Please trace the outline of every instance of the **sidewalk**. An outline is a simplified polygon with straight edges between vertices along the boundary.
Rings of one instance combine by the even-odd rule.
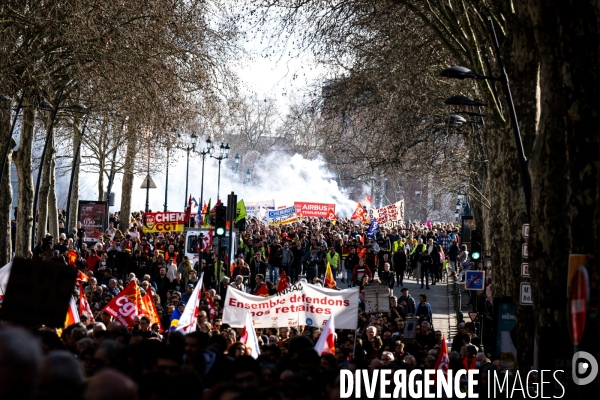
[[[430,285],[430,289],[421,288],[414,278],[405,278],[403,287],[394,287],[394,295],[400,298],[401,294],[400,289],[405,286],[409,291],[410,295],[414,298],[416,303],[418,303],[418,296],[422,293],[427,294],[427,300],[431,306],[433,317],[433,324],[435,329],[441,331],[443,335],[447,338],[451,337],[451,324],[455,325],[455,318],[453,314],[452,306],[446,282],[439,282],[434,285]]]

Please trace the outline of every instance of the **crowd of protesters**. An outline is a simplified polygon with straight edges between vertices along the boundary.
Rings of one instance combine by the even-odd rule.
[[[321,329],[304,326],[256,330],[261,350],[257,360],[249,356],[240,338],[243,328],[233,328],[222,322],[222,303],[228,290],[241,290],[254,293],[264,284],[273,295],[282,270],[292,284],[300,280],[322,285],[327,264],[331,265],[338,289],[358,285],[361,291],[375,280],[392,288],[404,285],[404,280],[413,279],[427,289],[468,265],[467,249],[461,249],[458,231],[452,224],[427,225],[414,223],[381,229],[369,239],[366,227],[349,220],[302,219],[291,225],[271,227],[252,217],[241,234],[234,260],[218,260],[213,248],[205,251],[197,263],[185,257],[185,238],[181,233],[161,234],[143,233],[141,213],[134,213],[126,225],[114,214],[102,240],[88,247],[81,226],[55,239],[49,236],[40,241],[28,257],[72,264],[90,277],[83,287],[94,315],[81,315],[81,321],[62,330],[39,328],[27,332],[14,328],[0,329],[0,398],[173,399],[202,395],[207,399],[339,399],[339,369],[425,370],[434,368],[442,343],[442,332],[432,329],[432,312],[424,292],[414,298],[405,286],[400,297],[390,295],[390,312],[374,314],[359,310],[357,330],[338,330],[334,354],[319,355],[313,348]],[[143,295],[151,291],[161,322],[152,324],[147,316],[136,317],[134,329],[125,328],[102,310],[131,281],[137,282]],[[448,338],[451,369],[504,370],[500,361],[490,362],[472,323],[461,323],[456,337]],[[183,310],[201,275],[218,313],[211,319],[206,304],[201,302],[196,331],[187,335],[169,329],[173,310]],[[418,317],[414,340],[404,340],[405,319],[413,315]],[[474,300],[490,313],[487,293]]]

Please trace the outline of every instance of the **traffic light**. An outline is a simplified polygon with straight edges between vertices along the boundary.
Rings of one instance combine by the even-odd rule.
[[[472,232],[471,230],[471,256],[472,260],[476,260],[477,261],[481,259],[482,248],[483,238],[482,231],[477,230],[473,230]]]
[[[224,205],[220,205],[216,207],[215,214],[215,234],[217,237],[221,237],[225,236],[227,221],[227,207],[223,206]]]

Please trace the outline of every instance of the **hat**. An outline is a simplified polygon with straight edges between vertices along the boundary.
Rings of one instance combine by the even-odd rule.
[[[190,288],[194,288],[194,285],[192,284],[188,284],[187,287]]]

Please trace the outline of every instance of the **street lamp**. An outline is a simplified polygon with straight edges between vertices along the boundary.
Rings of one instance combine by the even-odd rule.
[[[230,150],[229,144],[225,145],[222,142],[219,149],[219,155],[217,156],[213,155],[215,154],[210,154],[211,157],[217,160],[218,160],[218,184],[217,199],[217,203],[220,199],[219,195],[220,193],[220,179],[221,165],[221,161],[228,158]]]
[[[498,40],[492,19],[488,16],[492,34],[494,46],[498,62],[498,66],[501,72],[500,77],[489,76],[478,74],[465,67],[459,66],[454,66],[444,70],[439,74],[442,76],[455,79],[476,79],[496,81],[501,82],[503,87],[508,104],[515,141],[517,147],[519,163],[521,168],[521,174],[523,182],[523,188],[525,197],[527,214],[530,215],[531,189],[531,181],[529,172],[527,166],[528,161],[525,155],[521,137],[520,130],[517,118],[508,78],[502,59]]]
[[[204,167],[206,155],[211,155],[214,148],[211,140],[210,137],[206,139],[206,148],[201,151],[200,153],[202,156],[202,164],[201,187],[200,202],[199,211],[200,215],[202,218],[203,200],[203,194],[204,172]],[[208,213],[211,210],[207,210]]]
[[[189,166],[189,161],[190,151],[195,149],[197,143],[198,137],[195,133],[192,133],[191,138],[191,143],[187,145],[187,147],[183,148],[186,150],[187,154],[186,178],[185,196],[184,201],[184,211],[188,205],[188,188]]]

